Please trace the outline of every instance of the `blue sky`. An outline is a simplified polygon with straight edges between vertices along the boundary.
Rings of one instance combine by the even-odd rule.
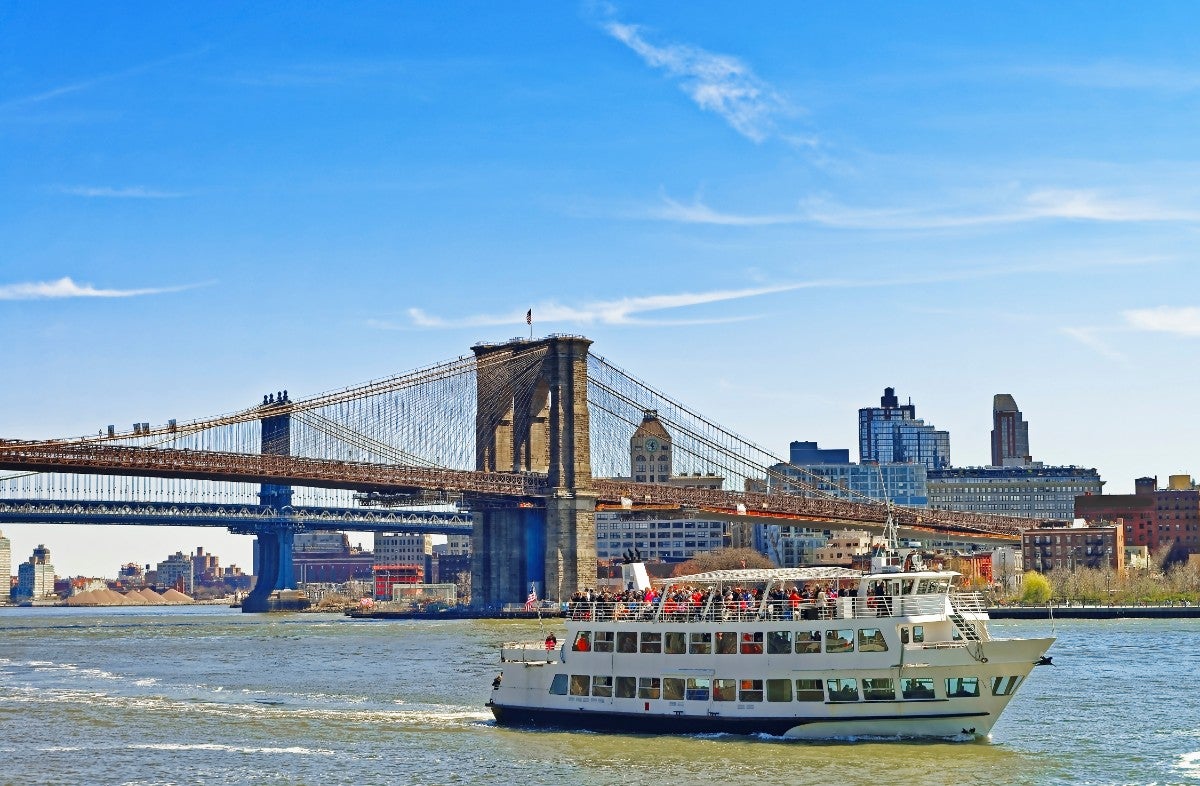
[[[1200,472],[1193,455],[1200,306],[1197,302],[1199,10],[1193,3],[820,4],[680,5],[297,3],[266,10],[230,4],[8,4],[0,5],[0,334],[6,338],[0,435],[29,438],[91,433],[105,424],[205,416],[250,405],[267,389],[307,395],[462,355],[474,341],[523,335],[525,309],[533,308],[536,332],[586,333],[598,352],[720,423],[784,454],[792,438],[855,448],[857,407],[872,405],[889,384],[930,422],[949,430],[955,464],[986,464],[992,394],[1012,392],[1029,422],[1035,460],[1098,467],[1111,492],[1130,492],[1134,476]],[[153,561],[201,542],[233,562],[249,563],[249,539],[206,533],[123,531],[119,548],[94,533],[6,526],[19,559],[38,541],[52,546],[61,572],[114,572],[118,559]]]

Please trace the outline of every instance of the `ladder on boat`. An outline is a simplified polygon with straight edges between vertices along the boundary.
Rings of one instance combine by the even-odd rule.
[[[976,627],[965,619],[962,614],[955,612],[949,613],[949,618],[965,641],[978,642],[982,640]]]

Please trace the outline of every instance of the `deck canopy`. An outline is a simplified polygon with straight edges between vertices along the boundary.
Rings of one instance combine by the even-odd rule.
[[[771,582],[786,582],[797,583],[813,581],[859,580],[863,575],[862,571],[840,567],[799,567],[795,568],[754,569],[722,570],[655,580],[658,585],[688,584],[692,585],[731,584],[747,584]]]

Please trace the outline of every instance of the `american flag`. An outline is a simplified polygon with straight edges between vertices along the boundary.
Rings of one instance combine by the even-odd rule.
[[[532,325],[532,311],[530,308],[527,312],[526,317],[526,321],[528,325]]]
[[[536,590],[532,587],[525,604],[525,610],[532,610],[536,607],[537,599]]]

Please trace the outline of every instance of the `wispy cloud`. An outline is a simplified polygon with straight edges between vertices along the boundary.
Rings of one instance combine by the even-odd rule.
[[[1179,307],[1161,306],[1153,308],[1127,310],[1121,314],[1127,325],[1134,330],[1168,333],[1188,337],[1200,337],[1200,307]]]
[[[182,197],[188,195],[182,192],[172,192],[138,186],[120,187],[68,186],[56,188],[59,193],[68,195],[92,198],[147,199],[169,199]]]
[[[1113,198],[1093,190],[1047,188],[1029,191],[998,205],[965,210],[955,209],[930,210],[906,208],[865,209],[848,207],[820,199],[805,200],[792,212],[765,214],[743,214],[722,212],[697,199],[689,204],[664,196],[660,204],[645,208],[639,215],[643,218],[693,224],[736,226],[760,226],[790,224],[810,224],[834,228],[887,231],[906,230],[938,230],[1050,220],[1070,220],[1109,223],[1200,222],[1200,211],[1164,207],[1151,203]]]
[[[585,325],[666,325],[675,326],[739,322],[759,318],[752,315],[739,315],[711,318],[657,319],[644,317],[640,315],[755,297],[805,288],[821,286],[821,282],[806,282],[753,288],[631,297],[573,305],[545,302],[531,306],[535,323],[551,323]],[[525,309],[498,314],[487,314],[448,318],[432,315],[419,308],[410,308],[407,312],[409,322],[398,324],[382,320],[371,320],[369,325],[383,329],[482,327],[525,324]]]
[[[1077,327],[1062,327],[1059,331],[1104,357],[1116,361],[1123,361],[1127,359],[1122,353],[1112,347],[1102,339],[1101,334],[1109,331],[1099,328]]]
[[[0,285],[0,300],[29,300],[79,298],[123,298],[183,291],[200,285],[190,285],[171,287],[131,289],[108,289],[98,288],[88,284],[78,284],[69,277],[64,277],[53,281],[19,283]]]
[[[758,77],[748,65],[736,57],[709,52],[696,46],[676,44],[657,46],[646,40],[639,26],[610,21],[603,25],[606,32],[638,54],[648,66],[663,70],[678,81],[682,90],[702,109],[718,114],[741,135],[760,143],[775,131],[775,115],[787,110],[787,105],[774,89]],[[813,140],[805,139],[804,144],[811,144]]]

